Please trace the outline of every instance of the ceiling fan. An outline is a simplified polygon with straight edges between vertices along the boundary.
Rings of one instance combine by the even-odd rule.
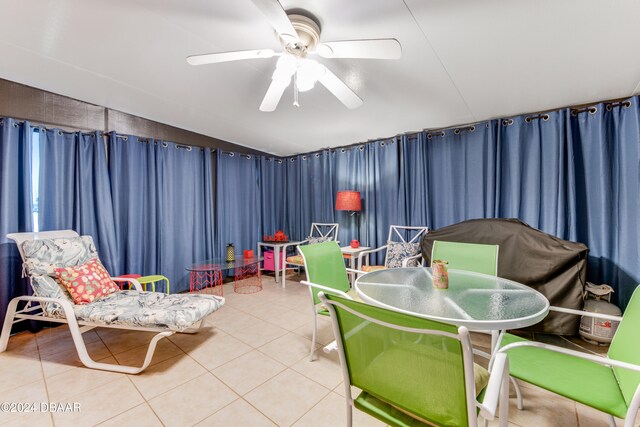
[[[271,83],[260,106],[261,111],[269,112],[275,110],[284,92],[293,78],[294,105],[299,106],[297,93],[311,90],[318,81],[349,109],[354,109],[362,105],[362,99],[324,65],[307,56],[318,55],[324,58],[389,59],[399,59],[401,55],[401,45],[396,39],[375,39],[320,42],[320,28],[315,17],[296,14],[288,14],[277,0],[252,0],[256,7],[262,12],[273,27],[284,50],[283,52],[266,49],[224,52],[189,56],[186,61],[192,65],[199,65],[250,59],[261,59],[279,56]]]

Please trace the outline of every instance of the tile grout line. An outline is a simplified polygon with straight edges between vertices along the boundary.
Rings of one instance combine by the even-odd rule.
[[[51,402],[48,388],[47,379],[45,375],[44,368],[42,362],[42,358],[40,354],[40,350],[37,338],[37,333],[35,333],[33,339],[35,343],[37,355],[39,360],[41,373],[46,395],[47,402]],[[53,426],[55,427],[55,421],[53,416],[53,412],[49,411],[49,418]]]
[[[299,421],[306,415],[311,411],[325,399],[328,395],[332,393],[332,390],[329,390],[328,393],[327,393],[320,398],[316,404],[312,406],[312,407],[299,417],[291,424],[292,426]]]
[[[252,404],[241,396],[241,399],[247,403],[250,406],[269,420],[274,424],[275,424],[277,427],[278,423],[266,414],[265,414]]]

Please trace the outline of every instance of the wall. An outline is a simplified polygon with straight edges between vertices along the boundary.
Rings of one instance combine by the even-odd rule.
[[[160,139],[182,144],[215,148],[222,150],[253,154],[267,154],[260,151],[245,147],[222,140],[189,131],[115,110],[85,102],[6,80],[0,78],[0,116],[26,120],[49,127],[58,127],[68,130],[77,130],[90,131],[97,130],[105,132],[115,131],[119,133],[135,135],[140,137]]]

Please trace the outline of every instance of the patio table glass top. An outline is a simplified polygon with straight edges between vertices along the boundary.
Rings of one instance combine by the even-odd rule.
[[[242,254],[236,256],[235,262],[227,262],[225,257],[221,257],[205,260],[192,265],[185,269],[189,271],[199,271],[203,272],[217,270],[225,270],[237,268],[241,268],[260,263],[264,259],[261,257],[244,258]]]
[[[361,276],[355,281],[355,289],[362,300],[372,304],[430,319],[481,330],[500,330],[522,328],[538,323],[548,314],[549,302],[541,293],[525,285],[503,278],[454,269],[449,269],[449,289],[436,289],[432,284],[432,273],[430,268],[395,268],[368,273]]]

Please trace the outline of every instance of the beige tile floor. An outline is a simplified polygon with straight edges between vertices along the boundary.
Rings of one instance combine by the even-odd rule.
[[[231,285],[225,285],[226,305],[207,319],[205,327],[194,335],[177,334],[160,342],[151,366],[140,375],[127,375],[93,370],[81,367],[66,327],[46,329],[36,334],[25,332],[12,337],[7,352],[0,354],[0,402],[79,402],[81,410],[75,413],[39,413],[21,414],[0,412],[0,425],[5,426],[160,426],[336,426],[345,425],[344,388],[337,355],[318,352],[318,360],[308,362],[311,331],[311,316],[307,290],[292,276],[285,289],[278,288],[271,277],[264,277],[264,291],[249,295],[234,294]],[[607,425],[607,418],[601,413],[528,385],[523,385],[525,410],[516,410],[513,398],[510,403],[510,426],[534,426],[591,427]],[[84,334],[90,354],[96,359],[113,363],[140,364],[152,333],[96,329]],[[329,319],[320,319],[319,343],[323,345],[333,340]],[[354,426],[379,426],[380,422],[358,411],[354,411]]]

